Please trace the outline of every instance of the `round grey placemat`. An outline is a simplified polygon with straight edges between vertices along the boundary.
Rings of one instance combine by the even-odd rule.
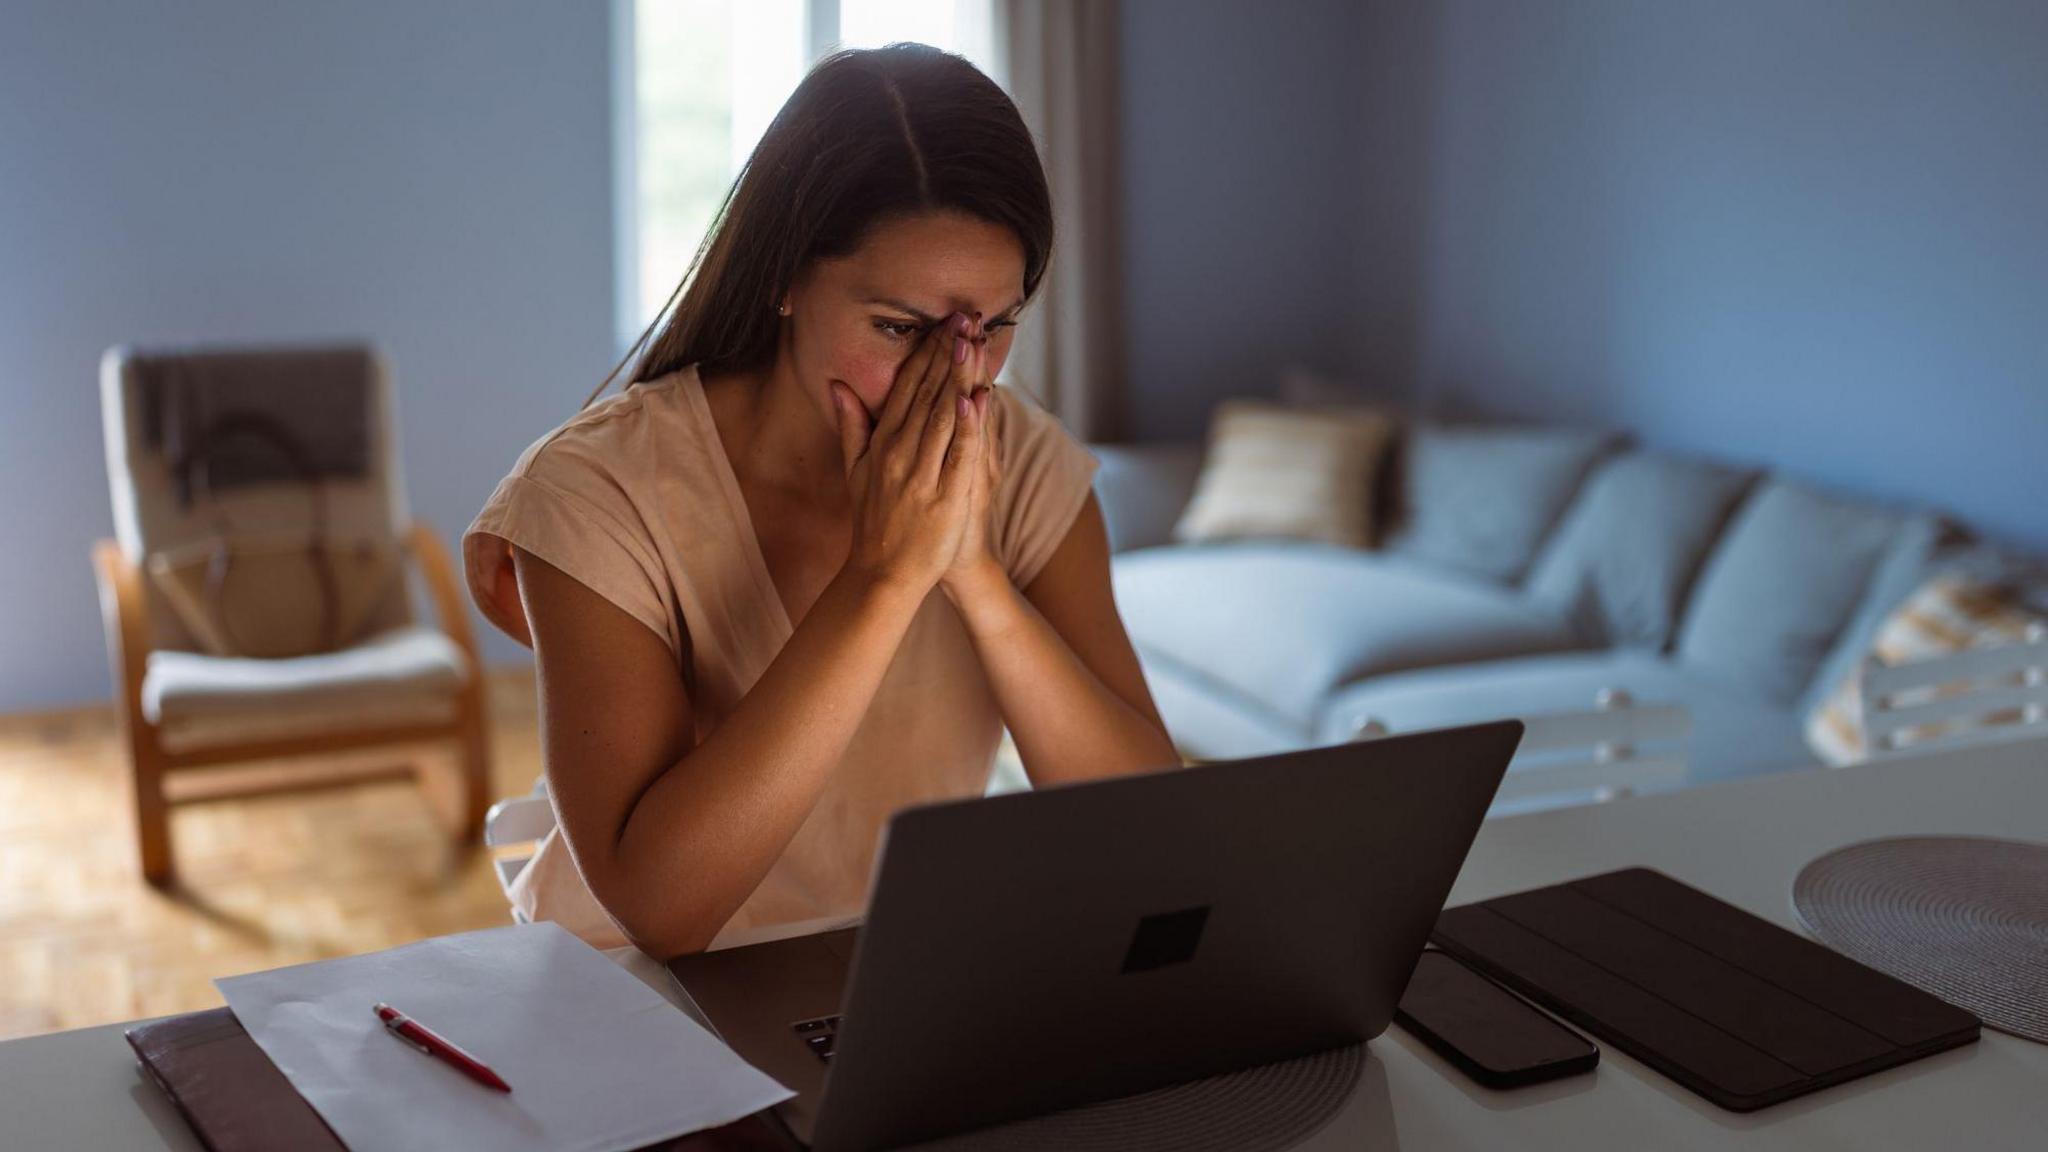
[[[1814,860],[1799,873],[1792,890],[1795,915],[1810,934],[1839,951],[1976,1014],[1988,1026],[2048,1044],[2048,845],[1982,838],[1942,836],[1881,839],[1847,846]]]
[[[1319,1130],[1339,1112],[1359,1083],[1368,1059],[1367,1046],[1360,1044],[1286,1061],[1262,1065],[1118,1099],[917,1145],[918,1152],[1017,1152],[1059,1149],[1063,1152],[1131,1152],[1152,1149],[1198,1152],[1274,1152],[1292,1147]]]

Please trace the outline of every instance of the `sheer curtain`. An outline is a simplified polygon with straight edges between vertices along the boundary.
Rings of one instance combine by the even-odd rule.
[[[1124,391],[1118,256],[1118,5],[1115,0],[998,0],[998,18],[1011,92],[1039,144],[1053,198],[1057,231],[1054,254],[1029,319],[1019,328],[1006,375],[1035,395],[1083,441],[1115,441],[1123,432]]]

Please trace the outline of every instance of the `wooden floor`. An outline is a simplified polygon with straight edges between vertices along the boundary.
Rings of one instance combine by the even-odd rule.
[[[449,846],[413,785],[401,781],[174,808],[173,842],[182,885],[173,893],[158,892],[140,881],[135,862],[125,759],[110,707],[0,718],[0,1039],[220,1005],[214,977],[388,947],[431,935],[508,924],[507,908],[481,849],[460,852]],[[491,674],[495,794],[525,793],[540,770],[531,675],[521,668]]]

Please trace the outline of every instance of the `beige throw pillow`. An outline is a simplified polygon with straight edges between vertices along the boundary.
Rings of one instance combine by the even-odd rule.
[[[334,575],[334,647],[347,647],[360,639],[373,614],[386,603],[403,571],[394,542],[329,540],[324,547],[324,559],[316,562],[303,535],[238,537],[230,542],[232,556],[217,605],[208,593],[208,570],[215,550],[213,541],[199,541],[149,554],[146,565],[153,584],[204,650],[219,657],[288,658],[322,652],[323,594],[319,563]]]
[[[2006,589],[1955,575],[1942,575],[1931,580],[1889,615],[1873,640],[1870,656],[1888,667],[1947,656],[1973,648],[2022,641],[2041,619],[2013,602]],[[1809,745],[1829,764],[1846,765],[1866,760],[1869,750],[1863,723],[1862,666],[1860,662],[1807,718],[1806,734]],[[1901,731],[1898,736],[1907,743],[1939,736],[1946,725],[1927,725]],[[1986,723],[2010,723],[2022,718],[2018,710],[1983,717]],[[1932,689],[1930,698],[1939,698],[1965,686]]]
[[[1370,547],[1374,539],[1374,488],[1382,457],[1397,427],[1390,415],[1370,409],[1304,410],[1265,401],[1242,399],[1223,402],[1213,418],[1206,457],[1192,499],[1174,529],[1174,539],[1184,542],[1240,538],[1288,538],[1314,540],[1354,548]]]

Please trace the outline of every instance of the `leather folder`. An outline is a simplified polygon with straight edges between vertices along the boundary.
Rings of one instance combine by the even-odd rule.
[[[173,1102],[209,1152],[273,1152],[279,1148],[303,1152],[346,1152],[339,1140],[246,1031],[230,1009],[223,1007],[140,1025],[124,1033],[142,1065]],[[658,1143],[642,1152],[779,1152],[784,1146],[757,1114],[725,1126]]]
[[[1636,867],[1449,909],[1442,913],[1432,937],[1436,944],[1605,1042],[1723,1108],[1742,1113],[1755,1110],[1977,1040],[1980,1022],[1967,1011],[1653,870]]]
[[[318,1152],[343,1152],[344,1146],[241,1026],[230,1009],[224,1007],[141,1025],[124,1033],[140,1062],[177,1106],[203,1144],[213,1152],[239,1152],[287,1148]]]

